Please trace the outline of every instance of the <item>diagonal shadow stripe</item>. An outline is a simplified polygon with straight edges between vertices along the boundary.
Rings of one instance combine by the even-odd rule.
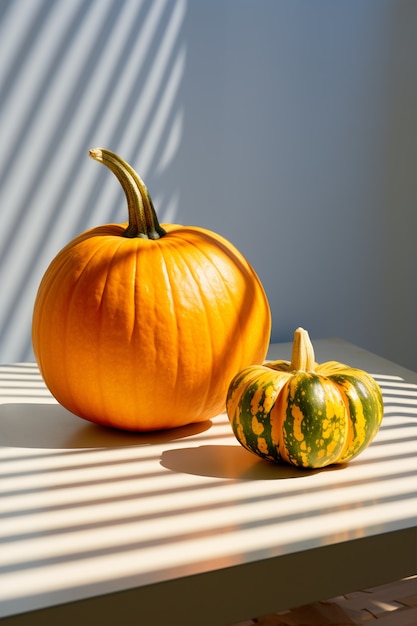
[[[8,2],[4,1],[0,3],[0,22],[6,18],[8,13],[11,6],[11,2],[10,1]]]
[[[49,0],[45,0],[40,6],[37,13],[33,19],[25,35],[23,45],[20,46],[16,55],[13,59],[8,61],[8,70],[2,83],[0,83],[0,110],[13,90],[13,87],[20,73],[20,70],[30,56],[33,43],[41,36],[43,31],[46,27],[51,15],[51,4]],[[0,2],[0,20],[3,20],[12,4],[13,0]],[[0,185],[6,177],[6,172],[3,171],[0,175]]]
[[[48,173],[51,156],[63,141],[66,133],[61,130],[68,127],[81,101],[80,94],[84,93],[88,83],[89,73],[110,31],[115,26],[114,11],[117,3],[112,4],[104,26],[101,31],[83,71],[79,77],[72,97],[62,113],[51,137],[39,160],[39,165],[36,169],[28,186],[26,195],[16,216],[13,228],[17,227],[23,211],[43,182]],[[120,114],[118,122],[113,132],[114,142],[120,141],[120,136],[129,131],[126,121],[134,110],[152,71],[152,55],[156,55],[159,37],[163,37],[169,27],[173,6],[168,3],[158,26],[158,35],[153,38],[152,45],[147,51],[147,56],[141,65],[140,74],[136,76],[129,95]],[[37,241],[27,259],[22,281],[16,286],[14,296],[9,300],[4,329],[5,334],[13,324],[15,312],[20,305],[27,286],[31,284],[32,277],[38,267],[32,260],[38,258],[45,245],[44,241]],[[145,23],[146,13],[150,7],[149,3],[141,6],[133,23],[118,62],[108,80],[103,99],[110,98],[122,73],[124,60],[140,32],[140,26]],[[99,172],[80,211],[75,214],[76,221],[75,232],[82,231],[86,220],[86,212],[84,208],[98,202],[103,189],[104,172]],[[50,203],[53,207],[60,204],[60,198],[65,199],[76,186],[80,168],[79,163],[74,163],[63,185],[57,190],[55,202]],[[154,95],[154,101],[163,96],[164,85],[168,79],[177,55],[176,51],[179,47],[179,32],[159,84],[159,88]],[[63,211],[44,216],[48,223],[48,237],[52,238],[63,216]],[[85,136],[92,137],[99,127],[104,114],[99,105]],[[174,113],[168,117],[164,128],[160,132],[160,140],[156,150],[162,149],[165,137],[169,132],[169,127]],[[146,128],[152,121],[153,108],[151,106],[142,126]],[[67,39],[69,44],[78,18],[74,18],[72,27],[68,29]],[[31,341],[29,336],[23,350],[26,355],[31,352]],[[10,250],[6,247],[0,254],[0,263],[4,261]],[[59,64],[57,60],[48,74],[51,81],[53,71],[59,71]],[[136,152],[142,140],[140,131],[134,144]],[[35,104],[36,110],[43,104],[40,95]],[[177,97],[172,106],[179,106]]]
[[[25,118],[21,121],[20,130],[14,142],[13,148],[10,152],[9,158],[0,175],[0,188],[9,176],[12,169],[19,160],[20,156],[26,145],[26,138],[37,114],[44,104],[49,94],[49,87],[55,75],[59,72],[65,58],[71,49],[72,43],[81,24],[93,6],[91,2],[84,2],[80,6],[67,27],[65,34],[58,47],[51,56],[50,65],[44,74],[44,78],[39,84],[36,93],[31,95],[31,104]],[[9,78],[8,83],[16,80],[26,59],[31,53],[31,49],[37,39],[41,38],[50,18],[52,4],[47,1],[42,8],[30,32],[29,40],[20,48],[21,52],[13,64],[13,76]],[[36,183],[40,180],[43,170],[47,168],[48,161],[52,156],[51,151],[48,146],[39,157],[38,166],[35,170],[30,181],[27,185],[29,189],[36,189]],[[60,119],[60,124],[64,124],[70,112],[69,105]],[[16,232],[17,225],[21,219],[20,212],[16,215],[12,232]],[[0,264],[4,258],[0,253]],[[8,91],[12,93],[11,84]],[[22,203],[23,211],[26,204]]]

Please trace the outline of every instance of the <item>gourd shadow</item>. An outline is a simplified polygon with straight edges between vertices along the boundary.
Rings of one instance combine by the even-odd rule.
[[[53,403],[10,403],[0,405],[0,445],[12,447],[49,449],[108,448],[148,445],[164,443],[188,437],[208,430],[212,425],[211,421],[207,421],[167,430],[142,433],[118,430],[88,422],[70,412],[60,405]]]
[[[275,463],[267,461],[244,449],[240,444],[235,445],[208,445],[170,450],[162,452],[161,465],[166,468],[177,473],[184,473],[215,478],[245,480],[271,480],[307,477],[320,472],[338,469],[343,469],[346,465],[335,465],[316,469],[300,468],[284,463]]]

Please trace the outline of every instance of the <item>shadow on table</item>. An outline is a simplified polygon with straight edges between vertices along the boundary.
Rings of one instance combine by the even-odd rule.
[[[194,447],[169,450],[162,453],[161,462],[162,466],[172,471],[209,477],[250,480],[269,480],[295,478],[309,476],[318,472],[344,469],[345,465],[333,466],[317,469],[298,468],[290,465],[273,463],[262,459],[244,449],[239,443],[235,445],[206,445]]]
[[[108,428],[85,421],[68,411],[59,404],[35,403],[12,403],[0,405],[0,446],[53,449],[104,448],[158,444],[188,437],[208,430],[212,425],[211,420],[169,430],[144,433],[136,433]]]

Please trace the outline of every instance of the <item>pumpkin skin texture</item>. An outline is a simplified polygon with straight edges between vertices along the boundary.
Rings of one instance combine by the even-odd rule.
[[[366,372],[334,361],[318,364],[314,361],[314,352],[307,331],[300,328],[295,331],[292,358],[291,362],[279,361],[246,367],[232,379],[227,395],[226,410],[236,438],[247,449],[263,458],[276,462],[286,462],[299,467],[318,468],[333,464],[346,463],[359,454],[371,443],[378,431],[383,417],[383,402],[381,390],[373,377]]]
[[[57,254],[43,276],[34,305],[32,332],[34,353],[46,385],[60,404],[82,418],[104,425],[127,430],[142,431],[166,429],[209,419],[224,411],[228,386],[235,373],[250,364],[263,362],[268,348],[271,325],[270,309],[264,290],[255,272],[239,251],[222,236],[202,228],[158,223],[147,189],[134,170],[113,152],[94,148],[89,155],[108,166],[119,179],[126,193],[130,223],[99,226],[79,235]]]

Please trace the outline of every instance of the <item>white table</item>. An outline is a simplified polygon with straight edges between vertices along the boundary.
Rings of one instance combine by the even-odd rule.
[[[417,384],[416,374],[340,340],[314,341],[317,360],[339,360],[372,372],[382,387],[386,409],[381,431],[370,447],[346,467],[311,471],[270,464],[244,450],[234,438],[225,414],[207,422],[167,432],[139,435],[106,430],[77,418],[55,403],[44,386],[33,362],[0,367],[0,490],[0,616],[6,624],[70,626],[141,625],[220,626],[417,573],[416,523],[417,515]],[[271,345],[268,358],[290,358],[290,344]]]

